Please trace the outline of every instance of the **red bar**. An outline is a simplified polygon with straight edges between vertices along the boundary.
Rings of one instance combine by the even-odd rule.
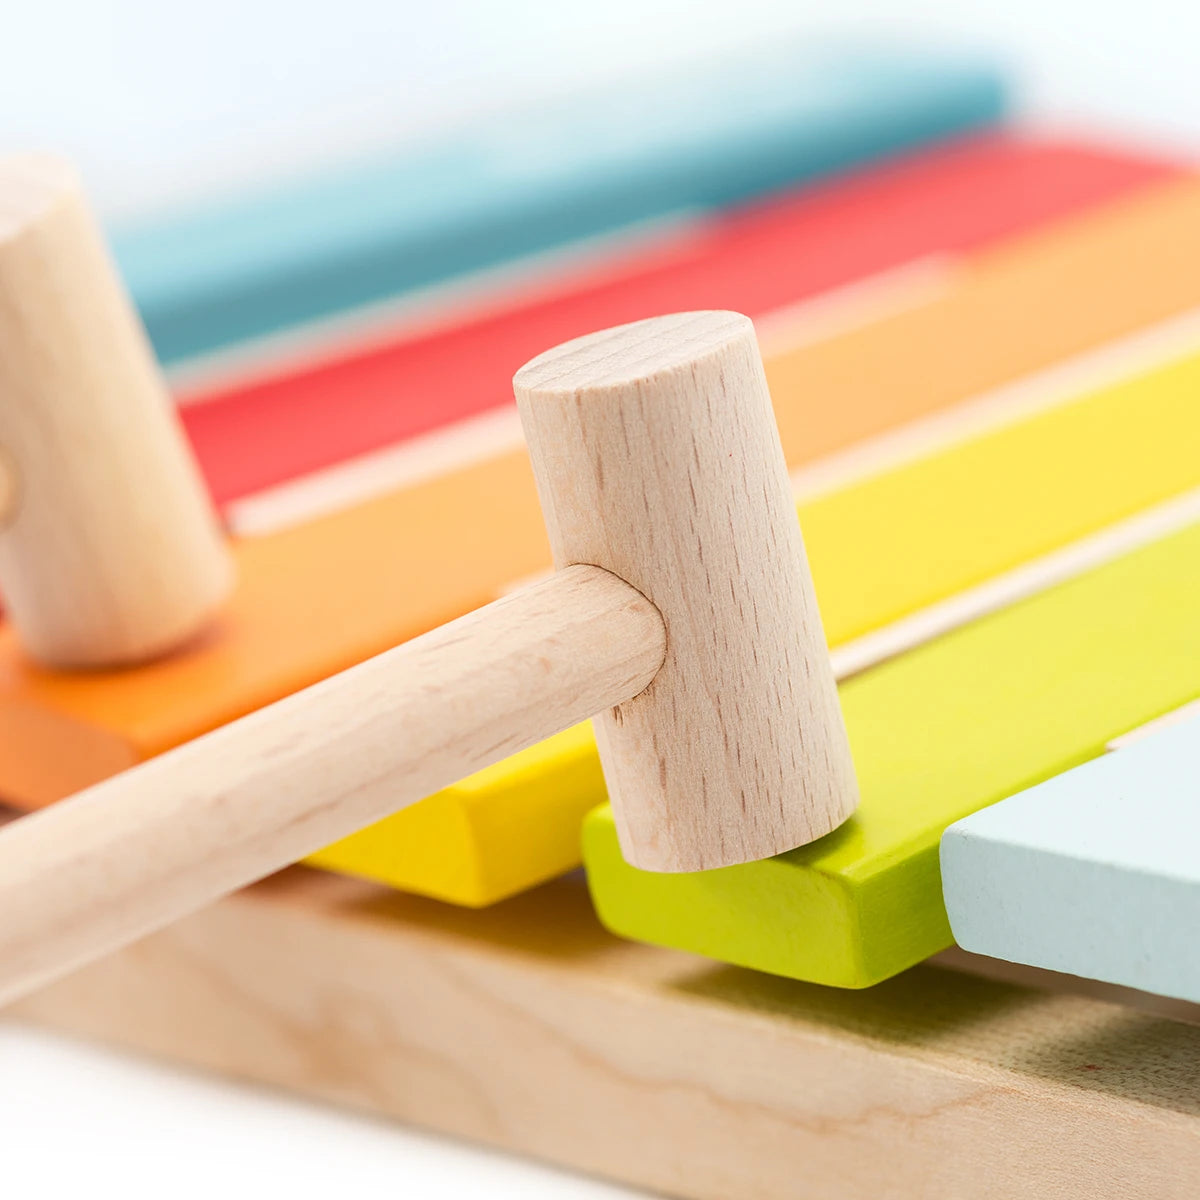
[[[184,411],[184,420],[218,504],[511,401],[511,376],[524,361],[554,344],[593,330],[660,313],[693,308],[728,308],[755,316],[930,254],[969,251],[1185,172],[1177,165],[1071,144],[997,135],[946,146],[716,218],[696,239],[613,278],[611,272],[548,298],[544,296],[470,321],[213,394]]]

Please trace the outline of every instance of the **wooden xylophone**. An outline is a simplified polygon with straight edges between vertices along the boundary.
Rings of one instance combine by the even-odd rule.
[[[511,394],[512,371],[549,345],[604,327],[679,309],[732,308],[754,317],[862,793],[856,816],[813,844],[760,862],[668,876],[636,869],[622,858],[590,728],[576,725],[18,1003],[17,1014],[243,1078],[256,1079],[662,1191],[692,1196],[1193,1196],[1200,1163],[1195,767],[1200,746],[1200,468],[1200,183],[1185,164],[999,127],[1000,87],[986,68],[870,54],[835,89],[824,67],[763,69],[760,91],[704,90],[718,123],[699,119],[694,83],[673,85],[670,121],[633,139],[627,114],[585,106],[596,149],[549,126],[473,171],[436,172],[410,162],[117,237],[117,251],[162,357],[212,349],[389,296],[399,301],[188,369],[180,416],[229,532],[240,582],[218,626],[184,651],[132,668],[63,673],[38,666],[0,629],[0,795],[16,810],[48,805],[480,606],[549,570],[551,560]],[[600,234],[592,249],[496,272],[495,264]],[[387,203],[415,172],[438,202]],[[607,181],[594,206],[579,200],[589,171]],[[415,300],[407,289],[485,271]]]

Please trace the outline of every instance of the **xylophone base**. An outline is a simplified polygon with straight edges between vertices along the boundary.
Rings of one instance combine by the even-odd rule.
[[[974,1197],[1191,1198],[1200,1172],[1200,1033],[1195,1010],[1126,993],[1120,1003],[1058,990],[1077,982],[1033,972],[1034,988],[927,965],[865,992],[844,992],[787,981],[617,939],[599,928],[581,880],[563,879],[484,912],[469,912],[296,867],[43,991],[14,1008],[14,1014],[63,1030],[390,1117],[675,1196],[720,1200],[813,1197],[970,1200]]]

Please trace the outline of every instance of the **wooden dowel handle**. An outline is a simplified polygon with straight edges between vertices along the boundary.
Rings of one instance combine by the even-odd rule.
[[[349,834],[463,777],[638,694],[652,681],[666,654],[662,615],[637,590],[601,568],[577,565],[14,824],[0,832],[0,1004]]]

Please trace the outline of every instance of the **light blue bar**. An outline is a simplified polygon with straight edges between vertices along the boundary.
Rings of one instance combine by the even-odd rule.
[[[577,96],[552,107],[492,118],[429,147],[325,177],[313,178],[114,233],[116,254],[161,359],[169,362],[645,220],[727,204],[994,122],[1005,108],[1003,81],[989,64],[887,49],[784,47],[678,74]]]
[[[949,827],[942,836],[941,861],[945,901],[955,939],[966,950],[1200,1003],[1200,718],[1190,718],[981,811]]]

